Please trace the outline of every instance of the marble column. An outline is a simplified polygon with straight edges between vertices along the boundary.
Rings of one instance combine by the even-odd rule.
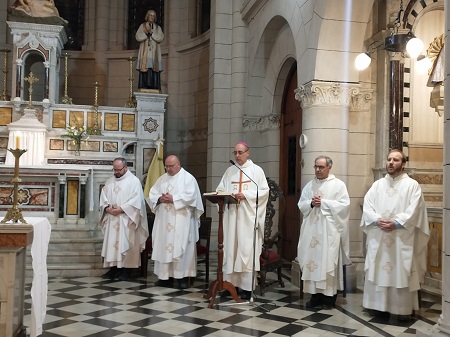
[[[58,218],[64,221],[64,217],[65,213],[64,211],[65,203],[66,180],[66,175],[64,174],[58,176],[59,186],[59,207]]]
[[[402,57],[398,55],[400,53],[395,53],[390,61],[390,71],[389,94],[389,149],[403,149],[403,98],[404,76],[404,65]]]
[[[22,70],[22,66],[23,62],[21,59],[17,59],[16,62],[16,83],[15,87],[16,97],[20,99],[21,95],[21,86]]]
[[[80,182],[80,219],[84,219],[85,218],[86,202],[86,185],[88,177],[84,175],[81,175],[79,180]]]
[[[314,177],[314,172],[313,167],[315,158],[320,155],[326,155],[332,158],[333,162],[333,173],[346,183],[348,178],[349,124],[349,108],[352,97],[359,93],[359,85],[342,83],[312,81],[309,83],[301,86],[295,90],[295,98],[301,102],[303,111],[302,130],[303,133],[304,147],[302,151],[302,162],[306,168],[302,172],[302,184],[303,186]]]

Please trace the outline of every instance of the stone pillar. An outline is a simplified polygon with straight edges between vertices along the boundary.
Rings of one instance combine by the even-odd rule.
[[[303,118],[302,122],[304,146],[302,153],[302,162],[305,168],[302,172],[302,187],[315,176],[313,168],[315,158],[320,155],[326,155],[332,158],[333,162],[333,168],[332,173],[347,183],[348,173],[348,156],[349,146],[348,142],[349,134],[349,108],[351,100],[355,95],[359,93],[359,85],[351,84],[314,81],[301,86],[295,90],[295,98],[301,102],[303,111]]]
[[[443,239],[442,252],[442,313],[436,324],[429,333],[418,333],[417,336],[450,337],[450,287],[446,286],[450,284],[450,208],[450,189],[444,187],[443,210],[443,220],[442,227],[443,231],[442,235]],[[443,175],[444,183],[450,181],[450,153],[448,149],[450,145],[450,99],[444,99],[444,162]],[[444,8],[445,12],[445,44],[450,43],[450,10],[446,3]],[[446,83],[450,72],[450,48],[445,48],[445,63]],[[450,86],[444,84],[444,92],[445,96],[450,97]]]
[[[136,110],[137,108],[137,137],[140,141],[136,143],[136,166],[135,168],[137,177],[142,181],[144,174],[147,174],[148,167],[144,167],[144,159],[150,149],[158,148],[155,142],[157,140],[164,140],[164,124],[165,106],[168,95],[164,94],[159,94],[140,92],[134,92],[137,104]]]

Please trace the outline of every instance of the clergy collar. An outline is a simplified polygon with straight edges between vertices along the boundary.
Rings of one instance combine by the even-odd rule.
[[[327,178],[321,179],[315,178],[316,182],[320,182],[320,183],[330,180],[334,179],[335,177],[334,175],[330,173]]]
[[[236,165],[241,168],[245,168],[251,166],[253,164],[252,160],[248,159],[247,160],[242,166],[240,165],[236,162]]]
[[[388,174],[386,174],[386,178],[389,180],[394,181],[398,181],[408,176],[407,173],[403,172],[403,173],[394,178],[395,177],[393,177]]]
[[[121,181],[127,178],[131,173],[127,168],[127,172],[119,178],[116,178],[115,176],[116,181]]]

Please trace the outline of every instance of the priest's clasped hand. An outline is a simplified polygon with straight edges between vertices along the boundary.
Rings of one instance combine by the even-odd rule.
[[[394,230],[395,228],[395,224],[394,220],[385,220],[381,219],[377,221],[377,224],[380,229],[388,232]]]
[[[109,205],[105,208],[105,212],[114,216],[116,216],[124,212],[121,207],[119,207],[116,205]]]
[[[312,198],[311,205],[313,205],[315,207],[320,207],[321,205],[321,197],[319,196],[313,196]]]
[[[173,203],[173,196],[169,193],[163,193],[159,199],[159,202],[162,203]]]

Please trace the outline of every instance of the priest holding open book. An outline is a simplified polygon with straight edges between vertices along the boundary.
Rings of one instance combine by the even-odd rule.
[[[230,282],[241,289],[241,299],[247,300],[251,298],[251,292],[255,286],[253,266],[257,272],[260,268],[259,261],[264,233],[264,224],[269,193],[269,187],[264,172],[261,167],[255,164],[249,159],[250,153],[249,146],[244,142],[240,142],[235,145],[233,153],[236,161],[230,161],[233,165],[226,170],[216,190],[218,192],[231,192],[238,201],[238,204],[231,204],[224,209],[223,219],[224,245],[224,253],[223,274],[224,280]],[[255,246],[255,254],[252,252]]]

